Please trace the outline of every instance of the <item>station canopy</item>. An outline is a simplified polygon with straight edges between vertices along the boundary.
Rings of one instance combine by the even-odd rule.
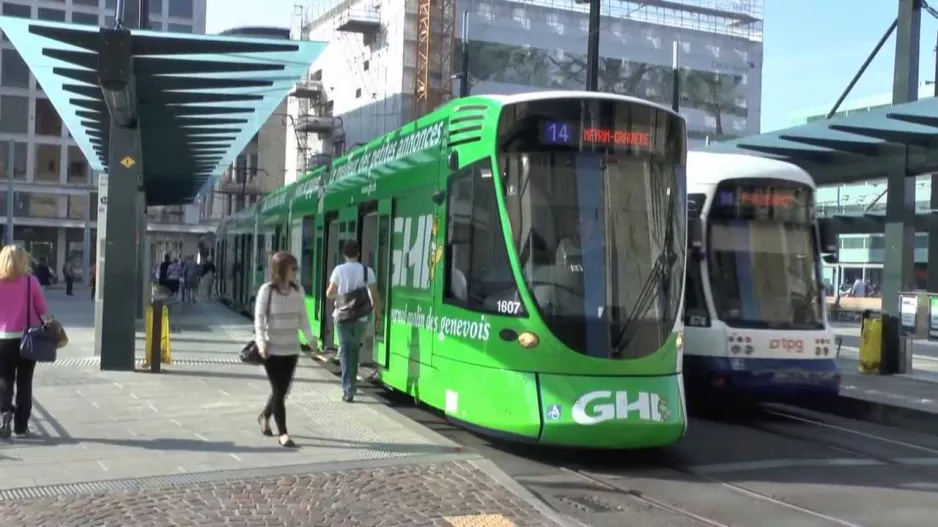
[[[326,46],[325,42],[278,40],[168,33],[146,30],[130,30],[133,71],[130,107],[134,108],[141,137],[136,159],[124,162],[133,165],[139,163],[148,206],[190,203],[230,165]],[[17,50],[95,171],[108,171],[110,133],[126,133],[114,127],[99,82],[99,52],[106,29],[95,27],[0,16],[0,29]]]
[[[938,171],[938,99],[928,98],[908,103],[875,109],[865,112],[852,112],[846,116],[813,122],[782,130],[709,145],[701,149],[707,151],[754,155],[788,161],[800,166],[810,173],[819,187],[865,180],[885,178],[891,173],[904,171],[909,177]]]

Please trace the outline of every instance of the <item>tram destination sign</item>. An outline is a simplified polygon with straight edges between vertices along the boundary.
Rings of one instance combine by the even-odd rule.
[[[586,145],[601,148],[625,149],[634,148],[644,150],[652,149],[653,143],[653,136],[647,128],[637,127],[582,126],[571,121],[545,120],[541,122],[540,137],[542,144],[549,146],[571,146]]]

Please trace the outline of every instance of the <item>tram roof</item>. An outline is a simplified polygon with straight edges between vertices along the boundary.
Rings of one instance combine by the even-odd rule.
[[[777,178],[799,182],[809,185],[813,188],[815,184],[810,175],[800,167],[789,162],[749,154],[713,152],[694,150],[688,153],[687,162],[688,184],[711,185],[730,179],[759,177],[764,178]]]
[[[537,90],[519,93],[503,94],[483,94],[478,96],[506,105],[535,101],[564,98],[581,99],[599,99],[633,103],[653,107],[671,113],[675,113],[672,108],[659,103],[631,96],[605,92],[597,92],[578,90]]]
[[[938,171],[938,99],[931,97],[916,101],[825,120],[813,122],[782,130],[711,144],[701,150],[711,152],[740,153],[788,161],[802,167],[811,174],[818,186],[822,186],[887,177],[891,172],[904,171],[910,176]]]

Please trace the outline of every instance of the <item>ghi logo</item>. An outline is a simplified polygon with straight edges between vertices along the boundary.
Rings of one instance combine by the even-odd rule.
[[[572,410],[572,418],[577,424],[586,425],[592,425],[611,420],[627,420],[652,421],[663,422],[668,420],[671,416],[666,399],[658,394],[646,392],[606,391],[594,391],[581,396],[574,404]]]
[[[416,217],[399,217],[394,219],[394,240],[400,240],[400,247],[392,250],[392,262],[393,266],[392,287],[408,287],[424,290],[428,289],[433,279],[436,265],[442,257],[443,248],[437,241],[437,236],[439,229],[439,218],[430,213]]]

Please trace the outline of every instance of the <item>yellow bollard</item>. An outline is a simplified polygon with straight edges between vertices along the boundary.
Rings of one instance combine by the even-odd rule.
[[[160,341],[161,364],[171,364],[172,358],[170,338],[170,333],[169,310],[165,305],[162,309]],[[145,350],[143,367],[147,369],[150,365],[150,356],[149,351],[151,348],[153,336],[152,305],[147,305],[145,311],[145,340],[146,346]]]
[[[875,374],[879,372],[880,365],[882,357],[882,317],[877,316],[863,319],[861,322],[861,334],[859,354],[859,372],[863,374]]]
[[[162,338],[161,347],[161,364],[171,364],[172,358],[170,340],[170,328],[169,309],[165,305],[163,308],[162,327],[161,334]]]

